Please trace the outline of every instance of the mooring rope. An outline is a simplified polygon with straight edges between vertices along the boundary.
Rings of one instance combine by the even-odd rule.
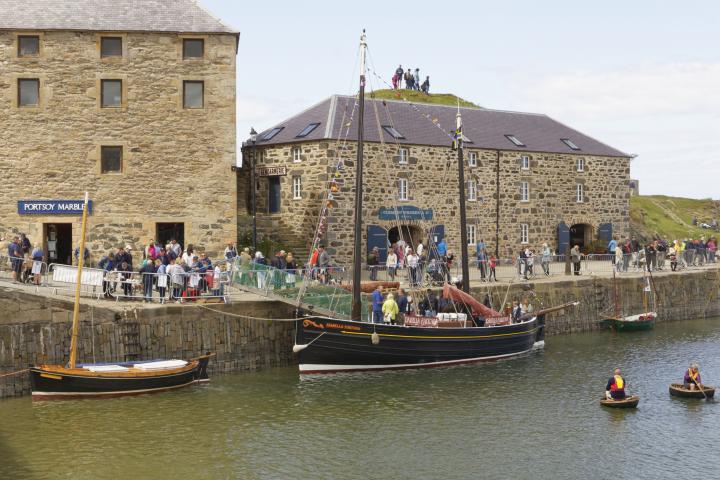
[[[16,375],[27,372],[31,369],[27,368],[25,369],[9,373],[4,374],[0,374],[0,378]]]
[[[202,305],[197,305],[200,307],[213,312],[228,316],[250,320],[266,321],[289,322],[293,322],[307,318],[313,318],[311,317],[286,318],[276,319],[278,318],[257,317],[246,315],[238,314],[227,312],[221,310],[215,309]]]

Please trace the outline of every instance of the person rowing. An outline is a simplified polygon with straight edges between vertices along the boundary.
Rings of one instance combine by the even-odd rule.
[[[616,368],[613,376],[609,378],[606,387],[606,399],[611,400],[621,400],[626,398],[625,387],[627,383],[626,383],[625,379],[621,376],[621,372],[619,368]]]
[[[690,366],[686,371],[684,377],[684,388],[692,390],[702,389],[702,385],[701,378],[699,371],[699,365],[694,362]]]

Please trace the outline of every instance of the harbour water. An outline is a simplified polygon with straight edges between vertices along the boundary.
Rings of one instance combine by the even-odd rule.
[[[658,324],[653,331],[621,334],[609,332],[548,337],[545,349],[520,358],[494,363],[426,370],[326,376],[299,379],[295,367],[217,377],[207,386],[158,395],[97,401],[33,402],[27,397],[0,401],[0,478],[5,479],[318,479],[538,479],[698,478],[720,468],[717,446],[720,439],[720,403],[670,398],[667,385],[679,380],[691,360],[699,361],[705,383],[720,384],[720,318]],[[607,410],[598,405],[607,379],[615,366],[622,368],[630,392],[642,396],[637,411]]]

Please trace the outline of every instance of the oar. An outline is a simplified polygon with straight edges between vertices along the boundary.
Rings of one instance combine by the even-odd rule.
[[[705,395],[704,388],[701,387],[695,379],[691,377],[691,378],[697,387],[699,388],[703,395],[705,400],[708,401],[710,400],[706,394]]]

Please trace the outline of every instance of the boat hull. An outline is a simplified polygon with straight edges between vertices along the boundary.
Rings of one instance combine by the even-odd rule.
[[[489,327],[449,328],[396,326],[314,317],[298,321],[296,344],[302,347],[299,353],[299,369],[301,374],[306,374],[436,367],[496,360],[523,354],[532,350],[535,345],[542,345],[544,338],[544,318],[539,317],[517,324]],[[378,343],[373,345],[373,333],[377,333]]]
[[[608,318],[603,320],[603,324],[617,331],[643,331],[652,329],[655,325],[656,315],[651,312],[643,314],[635,315],[623,318]]]
[[[640,398],[636,395],[632,395],[620,400],[610,400],[603,398],[600,400],[600,404],[605,407],[614,408],[636,408],[639,402]]]
[[[681,397],[686,398],[695,398],[704,399],[707,395],[707,398],[714,398],[715,389],[714,387],[706,386],[703,388],[705,395],[703,395],[703,391],[699,390],[690,390],[684,388],[683,384],[671,384],[669,388],[669,392],[671,396]]]
[[[30,375],[32,395],[34,400],[68,399],[85,398],[99,398],[146,394],[167,391],[210,380],[207,374],[207,365],[210,357],[202,357],[191,361],[184,367],[173,369],[144,372],[140,374],[121,374],[103,373],[99,374],[78,368],[71,369],[56,365],[43,365],[30,368]]]

